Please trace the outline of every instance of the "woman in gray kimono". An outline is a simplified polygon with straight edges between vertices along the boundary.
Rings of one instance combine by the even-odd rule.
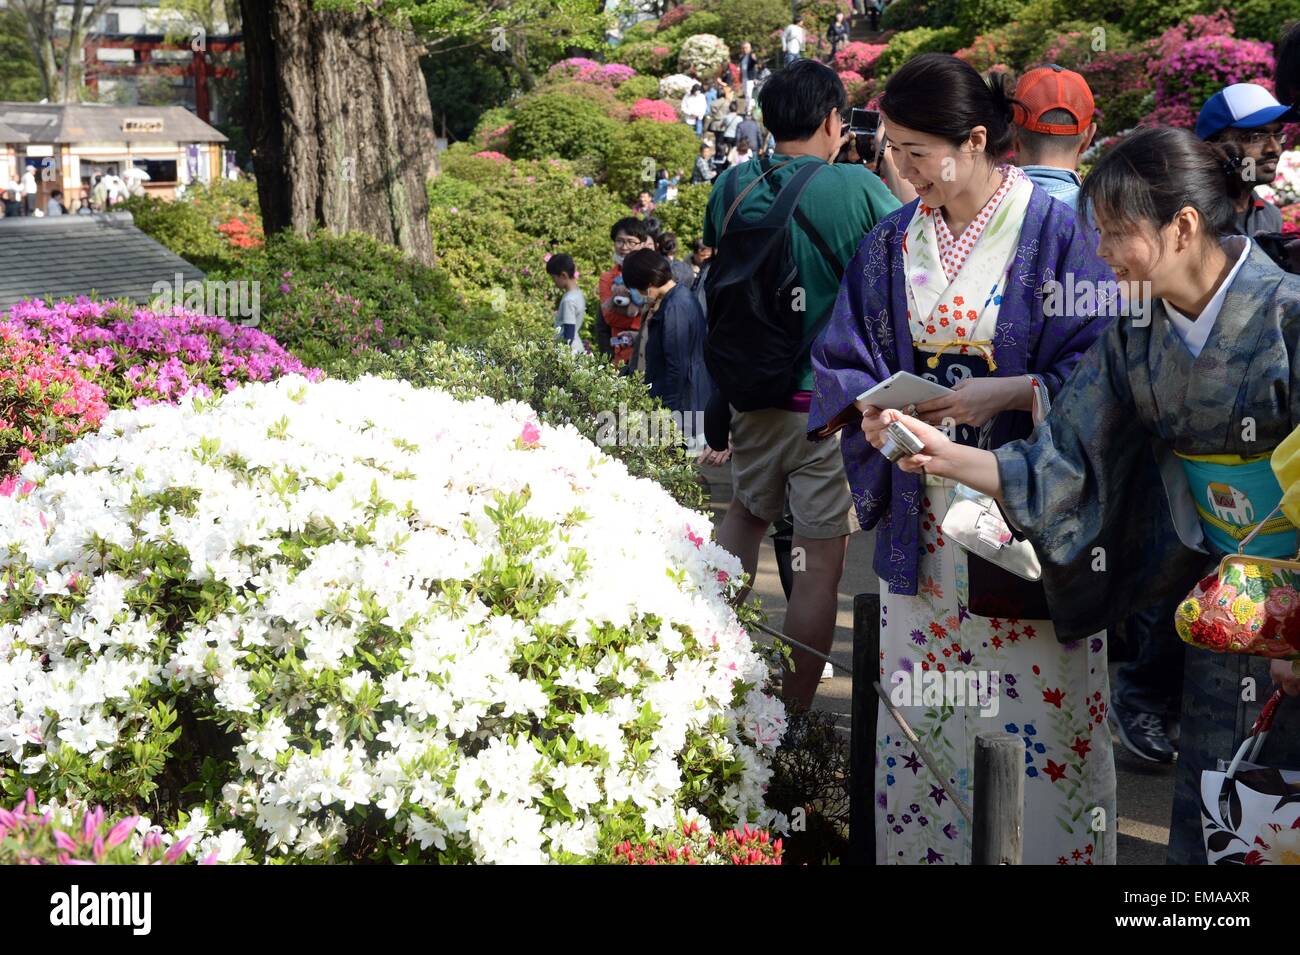
[[[1100,228],[1100,254],[1132,292],[1126,311],[1083,357],[1032,440],[1010,443],[990,452],[955,443],[925,423],[890,410],[864,417],[863,432],[879,448],[886,425],[899,420],[925,444],[923,451],[899,462],[904,470],[950,477],[998,498],[1007,517],[1038,551],[1058,640],[1070,640],[1098,631],[1132,611],[1186,591],[1273,510],[1282,494],[1268,466],[1268,455],[1300,422],[1300,278],[1283,272],[1249,238],[1231,235],[1233,190],[1248,188],[1239,160],[1179,129],[1161,128],[1132,134],[1103,159],[1085,182],[1080,200]],[[1205,863],[1199,808],[1200,772],[1232,754],[1288,664],[1273,667],[1263,659],[1187,648],[1180,753],[1168,859],[1172,863]],[[1284,702],[1260,761],[1281,768],[1300,768],[1300,705]],[[1251,554],[1292,557],[1297,550],[1296,528],[1273,518],[1246,549]]]

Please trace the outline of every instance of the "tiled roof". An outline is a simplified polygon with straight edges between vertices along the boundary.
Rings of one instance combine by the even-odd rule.
[[[117,106],[98,104],[54,104],[19,102],[0,102],[0,124],[25,135],[30,142],[41,144],[104,142],[124,142],[136,144],[163,143],[219,143],[227,141],[227,137],[181,106]]]
[[[165,281],[170,287],[179,271],[184,279],[204,280],[205,274],[134,227],[130,213],[0,218],[0,310],[26,298],[55,299],[89,294],[144,302],[154,298],[153,284]]]

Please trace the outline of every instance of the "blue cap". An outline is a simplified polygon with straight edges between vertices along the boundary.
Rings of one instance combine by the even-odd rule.
[[[1200,110],[1195,127],[1196,135],[1204,141],[1228,128],[1253,128],[1270,124],[1290,114],[1291,108],[1280,104],[1268,90],[1258,84],[1248,83],[1237,83],[1229,86],[1211,96]]]

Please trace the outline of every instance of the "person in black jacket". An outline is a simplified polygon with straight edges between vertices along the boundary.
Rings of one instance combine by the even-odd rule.
[[[834,21],[828,26],[827,37],[830,47],[829,61],[833,61],[841,45],[847,45],[850,40],[850,28],[843,12],[837,12]]]
[[[695,426],[696,419],[701,416],[713,391],[713,384],[704,366],[703,345],[706,329],[705,317],[689,287],[676,282],[669,261],[660,252],[646,249],[631,253],[623,262],[623,278],[628,288],[641,293],[654,307],[653,313],[643,322],[640,343],[632,364],[643,372],[652,397],[657,397],[672,411],[680,414],[684,432],[688,438],[702,435],[704,428]]]

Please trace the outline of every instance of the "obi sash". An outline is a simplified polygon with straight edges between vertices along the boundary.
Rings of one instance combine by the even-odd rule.
[[[1259,532],[1244,550],[1252,556],[1286,558],[1295,557],[1297,552],[1296,528],[1278,509],[1282,496],[1282,490],[1271,468],[1268,454],[1244,458],[1234,455],[1178,455],[1187,477],[1197,512],[1209,543],[1224,553],[1236,553],[1244,540],[1262,522]]]

